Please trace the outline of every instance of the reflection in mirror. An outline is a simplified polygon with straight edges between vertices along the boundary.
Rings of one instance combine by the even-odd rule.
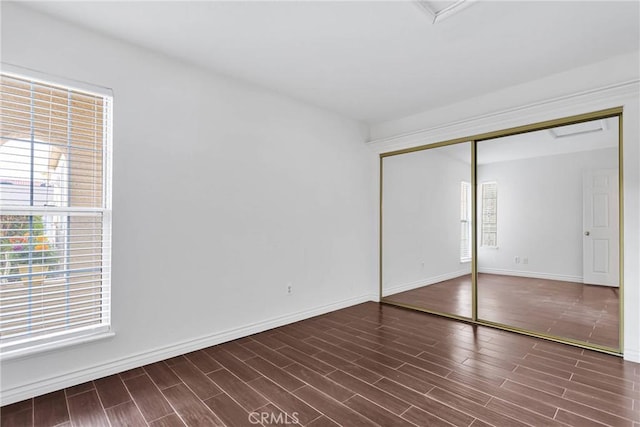
[[[619,171],[618,166],[619,118],[611,118],[477,142],[478,278],[477,282],[478,318],[484,320],[551,336],[571,339],[613,349],[619,349],[619,258]]]
[[[434,312],[465,317],[472,317],[471,272],[471,144],[467,142],[382,158],[382,295],[384,300]]]

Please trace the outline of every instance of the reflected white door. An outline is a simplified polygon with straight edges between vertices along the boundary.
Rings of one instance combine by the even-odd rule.
[[[602,169],[585,172],[583,180],[583,282],[589,284],[611,286],[619,286],[619,204],[618,169]]]

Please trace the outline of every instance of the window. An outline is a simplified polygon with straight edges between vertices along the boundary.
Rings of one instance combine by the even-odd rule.
[[[497,182],[487,182],[481,184],[481,246],[486,247],[497,247]]]
[[[460,245],[460,262],[471,262],[472,249],[471,246],[472,242],[471,237],[471,186],[469,182],[465,182],[461,182],[460,217],[461,232]]]
[[[110,330],[110,231],[111,217],[110,182],[110,155],[111,97],[104,93],[92,93],[3,72],[0,77],[0,348],[2,352],[28,352],[34,347]]]

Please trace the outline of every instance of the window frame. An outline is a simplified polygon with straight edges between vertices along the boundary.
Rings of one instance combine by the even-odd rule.
[[[101,216],[102,233],[99,252],[101,256],[100,271],[100,290],[96,295],[100,295],[100,324],[75,327],[71,329],[4,342],[0,341],[0,360],[9,360],[55,349],[111,337],[115,335],[112,329],[111,308],[111,276],[112,204],[113,142],[113,91],[108,88],[60,77],[10,64],[0,63],[0,74],[7,77],[26,80],[34,83],[57,87],[63,90],[69,90],[101,98],[103,102],[102,107],[102,183],[101,206],[94,208],[72,207],[10,206],[1,208],[3,214],[24,214],[32,216],[55,213],[71,215],[79,213],[95,213]],[[38,138],[31,134],[31,143],[37,142]]]

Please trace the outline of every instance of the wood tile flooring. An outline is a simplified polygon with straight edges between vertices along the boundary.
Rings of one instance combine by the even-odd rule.
[[[526,329],[601,345],[617,349],[619,341],[619,289],[614,287],[591,285],[562,281],[488,274],[480,274],[478,278],[478,287],[479,309],[478,314],[480,318]]]
[[[406,304],[442,313],[454,314],[460,316],[468,318],[472,318],[472,276],[469,274],[429,285],[420,287],[384,297],[387,301]]]
[[[618,288],[602,286],[585,285],[571,282],[480,273],[478,277],[478,318],[531,331],[546,333],[558,337],[569,338],[617,349],[619,340],[619,295]],[[386,300],[408,304],[445,313],[451,313],[471,318],[471,275],[466,275],[453,279],[388,296]]]
[[[365,303],[356,306],[72,387],[1,408],[1,426],[231,426],[277,425],[332,426],[525,426],[617,426],[640,427],[640,365],[591,351],[376,303]]]

